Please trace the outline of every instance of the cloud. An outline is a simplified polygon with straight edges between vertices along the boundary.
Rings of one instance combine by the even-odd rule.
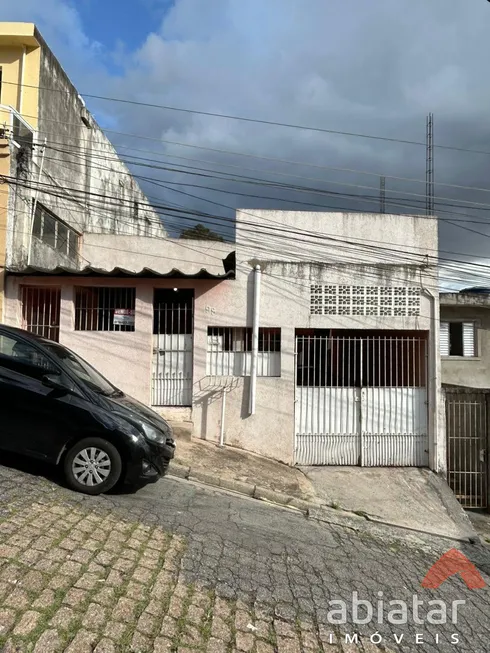
[[[116,53],[105,52],[104,46],[90,41],[90,25],[82,25],[76,10],[64,0],[47,0],[40,6],[37,0],[19,0],[14,4],[0,0],[1,12],[38,21],[52,47],[81,90],[159,104],[424,142],[426,113],[435,112],[435,142],[490,151],[487,109],[490,103],[490,86],[486,83],[490,46],[488,36],[490,6],[483,0],[466,3],[455,0],[283,0],[176,0],[172,3],[146,0],[154,15],[160,10],[160,18],[137,51],[119,45]],[[327,208],[377,210],[379,175],[387,175],[388,211],[424,212],[425,147],[291,129],[112,103],[100,103],[92,106],[110,116],[120,131],[162,140],[374,173],[370,175],[275,163],[113,135],[118,143],[161,153],[167,163],[203,167],[337,193],[372,196],[366,199],[266,188],[135,167],[134,172],[172,182],[186,182],[213,187],[215,191],[181,185],[179,190],[229,206],[287,208],[295,201]],[[486,257],[489,233],[487,207],[457,209],[458,200],[490,204],[490,193],[438,186],[436,192],[441,219],[455,223],[441,222],[441,249]],[[436,182],[488,188],[488,157],[436,149]],[[229,217],[233,211],[146,183],[144,188],[154,196]],[[104,62],[112,55],[118,57],[119,75],[110,74]],[[171,154],[201,161],[172,160]],[[391,177],[418,179],[420,183],[411,183]],[[261,196],[248,198],[238,193]],[[459,223],[466,218],[477,222]]]

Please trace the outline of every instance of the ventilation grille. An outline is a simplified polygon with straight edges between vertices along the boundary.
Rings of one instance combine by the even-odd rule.
[[[372,316],[420,316],[420,289],[415,287],[360,286],[341,285],[311,285],[311,292],[310,313],[318,315]]]

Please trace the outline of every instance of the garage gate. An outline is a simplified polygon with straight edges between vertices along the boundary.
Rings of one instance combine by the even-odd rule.
[[[296,336],[295,452],[297,464],[308,465],[415,466],[428,467],[427,338],[426,332],[386,332],[306,330],[297,330]]]

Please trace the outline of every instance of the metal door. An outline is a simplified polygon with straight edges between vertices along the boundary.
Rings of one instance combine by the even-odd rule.
[[[193,331],[193,292],[185,290],[162,290],[155,290],[154,311],[153,360],[152,383],[152,406],[190,406],[192,402]]]
[[[60,288],[27,286],[21,286],[21,292],[22,314],[22,327],[34,334],[59,342],[60,320],[60,313],[61,293]]]
[[[487,405],[489,394],[479,391],[450,391],[446,393],[447,462],[448,472],[448,483],[458,499],[465,508],[476,508],[483,509],[488,507],[488,410]]]
[[[299,332],[296,339],[296,366],[297,372],[295,418],[296,463],[306,465],[420,466],[428,466],[427,394],[426,389],[426,340],[424,336],[412,337],[399,335],[381,336],[368,335],[356,336],[331,335],[328,331],[314,331],[307,334]]]

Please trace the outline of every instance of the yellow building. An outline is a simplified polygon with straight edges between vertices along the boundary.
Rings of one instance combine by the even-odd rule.
[[[35,25],[31,23],[0,23],[0,180],[1,184],[0,193],[0,322],[3,314],[3,302],[7,253],[7,229],[10,197],[12,186],[9,182],[11,175],[11,154],[12,140],[15,140],[15,132],[20,130],[22,123],[18,118],[23,118],[34,131],[37,129],[38,121],[40,65],[41,55],[41,44]]]
[[[78,270],[91,262],[82,254],[84,233],[166,236],[162,222],[112,145],[87,109],[84,101],[33,23],[0,23],[0,323],[4,318],[4,303],[8,271],[19,273],[33,267],[51,271],[60,266]],[[21,321],[23,328],[33,327],[24,316]],[[38,301],[44,306],[43,295]]]

